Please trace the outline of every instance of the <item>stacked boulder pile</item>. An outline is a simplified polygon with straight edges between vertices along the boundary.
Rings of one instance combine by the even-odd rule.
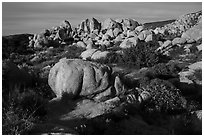
[[[129,48],[136,46],[138,42],[142,41],[146,42],[153,41],[155,36],[153,30],[145,30],[143,25],[139,23],[133,19],[119,19],[115,20],[111,19],[106,19],[102,24],[94,18],[90,19],[86,19],[79,24],[77,28],[71,28],[70,24],[67,20],[63,21],[61,25],[57,27],[53,27],[52,29],[47,29],[43,32],[29,37],[30,42],[28,47],[37,49],[41,49],[44,47],[58,47],[64,44],[71,44],[86,49],[85,53],[82,53],[81,57],[84,59],[90,58],[94,60],[107,57],[106,56],[111,52],[107,51],[112,48],[118,48],[118,47],[122,49]],[[93,57],[91,56],[95,53]]]
[[[37,49],[40,48],[47,46],[52,46],[59,45],[60,42],[62,45],[63,41],[64,43],[71,38],[73,37],[71,25],[67,20],[65,20],[59,25],[61,26],[54,27],[51,29],[46,29],[42,32],[38,34],[34,34],[34,36],[30,36],[29,39],[29,46],[27,47],[33,47]]]

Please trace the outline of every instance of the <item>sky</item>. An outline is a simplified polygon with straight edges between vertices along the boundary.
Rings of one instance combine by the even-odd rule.
[[[33,34],[42,32],[44,29],[48,29],[54,26],[58,26],[62,21],[66,19],[70,22],[72,26],[76,27],[84,19],[94,17],[101,22],[108,18],[114,18],[112,19],[123,18],[132,18],[136,20],[140,23],[144,23],[149,22],[166,20],[175,19],[184,14],[185,14],[202,10],[202,3],[200,2],[147,2],[85,2],[43,2],[45,3],[39,2],[2,2],[2,35],[18,34],[25,33],[29,33]]]

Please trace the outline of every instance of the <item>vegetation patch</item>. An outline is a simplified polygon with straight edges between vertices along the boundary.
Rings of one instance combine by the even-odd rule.
[[[158,79],[154,79],[145,87],[144,88],[148,91],[149,91],[152,97],[149,101],[144,104],[143,109],[146,111],[153,112],[172,113],[176,113],[185,110],[186,105],[186,101],[185,98],[182,97],[179,90],[174,87],[170,82],[164,80]]]

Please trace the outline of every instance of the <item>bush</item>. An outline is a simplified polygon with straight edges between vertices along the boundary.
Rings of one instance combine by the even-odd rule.
[[[170,82],[164,80],[158,79],[154,79],[145,87],[144,88],[148,91],[149,91],[152,97],[149,101],[144,104],[143,109],[145,109],[145,111],[149,111],[167,113],[176,113],[185,110],[186,104],[186,100],[180,95],[180,91],[173,86]]]
[[[156,46],[151,43],[150,43],[141,42],[137,44],[137,46],[130,48],[124,49],[123,52],[124,52],[123,59],[124,63],[135,66],[138,68],[144,67],[148,67],[152,66],[157,63],[159,62],[159,58],[158,55],[156,55],[154,51],[155,51],[156,47],[155,49]]]
[[[96,61],[96,62],[108,64],[113,63],[122,64],[130,66],[135,67],[138,69],[139,69],[143,67],[151,67],[155,65],[156,64],[163,62],[166,62],[170,59],[165,56],[155,52],[155,51],[159,46],[159,44],[154,42],[144,42],[140,41],[137,45],[137,46],[125,49],[121,49],[121,54],[119,54],[115,52],[110,52],[110,53],[106,59],[101,59]]]
[[[14,135],[23,134],[33,127],[35,119],[32,115],[28,116],[27,117],[27,113],[18,108],[15,108],[13,104],[9,104],[11,105],[7,107],[8,108],[3,107],[2,112],[2,134],[5,135]]]
[[[17,89],[12,92],[11,92],[10,96],[4,96],[3,94],[2,117],[2,133],[10,135],[15,134],[27,134],[29,130],[31,130],[34,125],[39,122],[45,119],[46,113],[47,112],[45,106],[48,100],[45,99],[39,95],[38,95],[37,91],[36,91],[28,89],[26,90],[27,91],[22,93]],[[4,91],[3,93],[7,92],[8,91]]]
[[[123,50],[124,54],[123,53],[122,59],[123,63],[127,64],[132,65],[138,68],[146,67],[150,67],[154,66],[154,65],[164,61],[163,59],[162,61],[163,56],[158,53],[155,53],[155,51],[159,46],[159,44],[154,42],[139,42],[136,47],[128,48]]]
[[[152,78],[156,78],[165,79],[174,78],[179,76],[178,73],[182,70],[181,66],[177,65],[179,64],[173,63],[160,63],[155,65],[149,69],[151,71],[148,73],[148,77]]]

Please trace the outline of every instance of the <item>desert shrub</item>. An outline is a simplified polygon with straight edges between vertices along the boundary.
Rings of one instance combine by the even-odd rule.
[[[177,65],[179,64],[173,63],[160,63],[155,65],[148,70],[150,70],[148,74],[149,77],[151,78],[155,78],[166,79],[178,77],[178,73],[182,70],[181,66]]]
[[[29,39],[27,38],[30,36],[34,36],[31,34],[18,34],[16,35],[3,36],[2,39],[2,47],[3,59],[4,57],[6,58],[13,52],[21,54],[27,54],[27,47],[29,43]]]
[[[186,104],[186,100],[180,95],[180,91],[173,86],[170,82],[164,80],[158,79],[154,79],[144,88],[149,91],[152,97],[149,101],[144,104],[143,109],[145,109],[145,111],[152,111],[166,113],[173,113],[185,110]]]
[[[159,44],[154,42],[139,42],[137,45],[137,46],[131,48],[123,49],[123,53],[124,53],[122,57],[122,62],[125,64],[132,65],[138,68],[147,67],[151,67],[160,62],[161,62],[165,61],[161,59],[164,57],[158,53],[155,52],[155,51],[159,46]]]
[[[195,120],[193,120],[192,115],[191,113],[186,113],[176,118],[172,118],[170,122],[173,123],[172,129],[171,129],[173,132],[173,134],[178,135],[200,135],[202,134],[202,122],[200,122],[196,124],[195,125]],[[201,129],[199,129],[200,127]]]
[[[169,55],[173,58],[171,59],[176,59],[180,57],[180,55],[182,55],[186,54],[184,46],[178,47],[180,46],[177,46],[173,48],[169,53]]]
[[[198,110],[201,110],[202,108],[202,103],[197,101],[193,100],[187,98],[187,111],[190,112]]]
[[[14,104],[9,104],[11,105],[6,108],[4,106],[2,109],[2,134],[5,135],[12,135],[25,134],[25,132],[32,128],[34,124],[35,119],[32,115],[28,116],[27,117],[27,113],[18,108],[16,108],[12,105]]]
[[[2,133],[10,135],[15,134],[27,134],[29,130],[31,130],[34,125],[39,122],[43,120],[45,120],[46,112],[47,112],[46,107],[45,107],[48,100],[45,99],[37,93],[39,91],[35,91],[30,89],[26,89],[26,92],[22,92],[18,90],[20,89],[16,89],[13,91],[9,93],[12,93],[8,96],[2,96],[3,101],[2,104]],[[2,93],[4,93],[9,91],[5,91]]]
[[[159,44],[155,42],[139,42],[137,45],[137,46],[125,49],[120,49],[121,53],[120,54],[113,51],[114,49],[109,53],[107,58],[103,59],[96,60],[96,62],[108,64],[114,63],[118,64],[122,64],[133,67],[139,69],[143,67],[151,67],[155,65],[156,64],[169,61],[171,59],[166,56],[159,54],[161,53],[157,53],[154,51],[158,48]],[[116,46],[117,51],[119,51],[119,50]]]

